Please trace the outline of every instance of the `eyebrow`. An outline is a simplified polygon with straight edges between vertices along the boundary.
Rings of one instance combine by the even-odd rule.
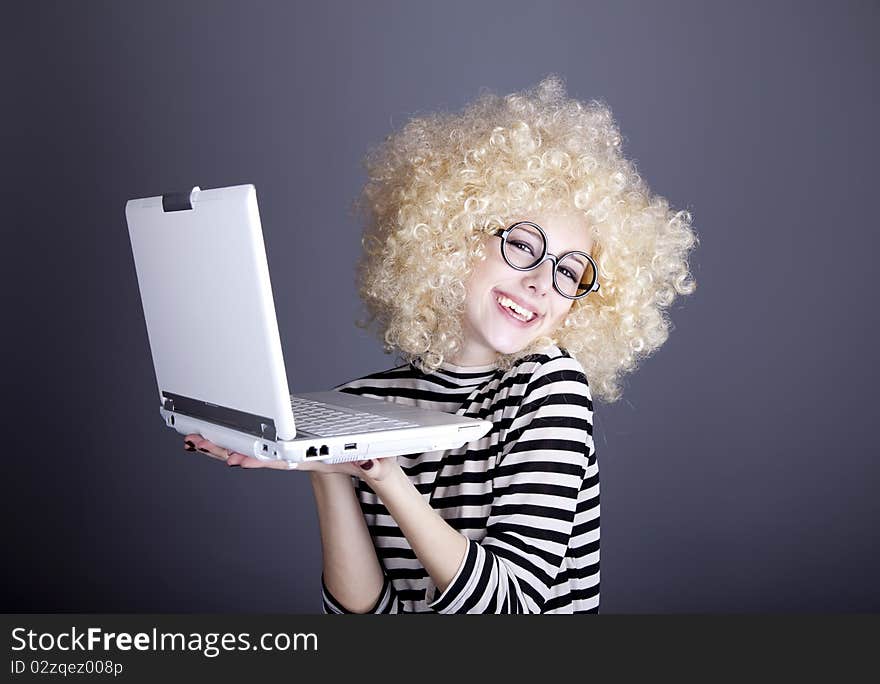
[[[586,263],[583,259],[583,258],[576,254],[570,254],[570,258],[574,259],[580,266],[584,268],[586,267]]]

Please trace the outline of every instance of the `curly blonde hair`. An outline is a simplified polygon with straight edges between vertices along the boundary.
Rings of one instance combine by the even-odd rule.
[[[429,373],[461,349],[466,283],[476,261],[483,257],[487,236],[509,224],[510,218],[540,211],[577,211],[586,217],[594,244],[592,255],[598,264],[600,289],[575,304],[552,338],[540,337],[516,354],[500,355],[496,363],[501,369],[553,342],[566,350],[582,364],[595,398],[614,403],[622,394],[619,379],[666,342],[671,324],[665,311],[678,295],[692,294],[696,285],[688,269],[688,253],[697,243],[689,212],[671,210],[665,198],[652,194],[632,163],[621,154],[622,137],[607,105],[597,99],[587,104],[566,97],[563,79],[551,74],[533,88],[501,97],[486,91],[459,113],[434,113],[414,118],[368,153],[365,160],[368,179],[355,205],[364,218],[363,253],[358,266],[358,286],[369,316],[359,326],[375,325],[388,353],[396,349],[405,360]]]

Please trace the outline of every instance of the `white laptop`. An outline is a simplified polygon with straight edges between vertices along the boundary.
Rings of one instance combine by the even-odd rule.
[[[265,460],[342,462],[456,448],[489,432],[491,422],[412,407],[336,391],[290,395],[275,312],[255,187],[248,185],[189,191],[127,201],[126,215],[158,388],[160,415],[167,426],[184,435],[196,433],[225,448]]]

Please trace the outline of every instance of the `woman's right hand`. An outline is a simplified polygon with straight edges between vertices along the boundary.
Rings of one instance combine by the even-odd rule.
[[[366,469],[372,466],[372,461],[361,461],[332,464],[316,461],[309,461],[296,463],[283,460],[263,460],[226,449],[215,444],[197,434],[188,434],[184,441],[184,449],[188,451],[201,451],[211,457],[224,462],[229,466],[237,466],[248,469],[269,468],[288,471],[293,470],[300,470],[323,474],[335,473],[358,477],[363,476],[363,465],[370,464]]]

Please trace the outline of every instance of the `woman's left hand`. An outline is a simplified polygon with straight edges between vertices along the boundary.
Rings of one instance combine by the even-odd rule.
[[[399,467],[396,457],[386,457],[379,459],[370,459],[332,464],[311,460],[295,463],[295,470],[320,472],[343,472],[354,475],[367,482],[378,482],[388,477],[391,472]]]

